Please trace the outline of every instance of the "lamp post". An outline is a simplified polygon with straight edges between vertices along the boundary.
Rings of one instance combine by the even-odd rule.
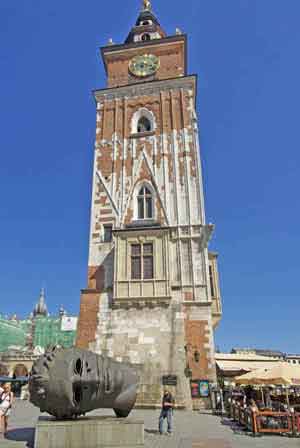
[[[199,363],[200,359],[200,354],[198,350],[196,349],[194,353],[194,359],[196,363]]]

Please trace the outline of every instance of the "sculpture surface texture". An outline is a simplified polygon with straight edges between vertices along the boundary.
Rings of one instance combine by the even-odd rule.
[[[41,412],[46,412],[54,416],[58,419],[67,419],[76,417],[99,408],[108,408],[113,409],[117,417],[127,417],[134,406],[136,400],[138,377],[133,367],[128,364],[115,361],[110,358],[77,348],[67,349],[56,348],[47,352],[34,363],[29,381],[30,401],[36,406],[40,408]]]

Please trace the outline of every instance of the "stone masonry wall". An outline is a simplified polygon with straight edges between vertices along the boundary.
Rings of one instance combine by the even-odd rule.
[[[187,408],[191,408],[191,401],[187,398],[189,394],[189,381],[184,375],[186,363],[184,347],[185,334],[184,319],[180,304],[174,299],[169,307],[117,309],[112,309],[110,305],[110,294],[101,294],[100,309],[98,317],[99,324],[97,330],[96,342],[90,344],[89,348],[98,353],[107,355],[119,361],[125,361],[134,364],[140,372],[140,384],[137,405],[148,407],[159,406],[162,392],[162,375],[174,374],[178,376],[178,384],[174,391],[177,405]]]

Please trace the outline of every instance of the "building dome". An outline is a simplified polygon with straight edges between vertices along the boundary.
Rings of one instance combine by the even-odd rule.
[[[44,288],[42,288],[40,294],[39,300],[35,307],[33,311],[33,316],[35,317],[42,316],[47,317],[48,315],[48,311],[47,306],[45,302],[45,293]]]

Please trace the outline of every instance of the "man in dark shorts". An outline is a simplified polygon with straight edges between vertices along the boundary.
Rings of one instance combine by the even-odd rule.
[[[159,433],[163,435],[163,424],[165,417],[167,420],[167,434],[170,435],[172,434],[173,424],[172,426],[173,415],[173,411],[175,403],[175,401],[171,393],[166,389],[165,388],[162,403],[162,407],[159,419]]]

